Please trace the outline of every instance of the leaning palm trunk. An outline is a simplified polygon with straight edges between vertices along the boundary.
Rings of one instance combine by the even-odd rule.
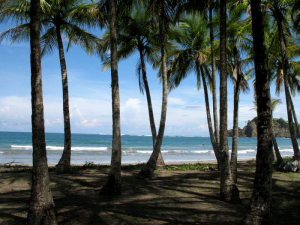
[[[212,82],[213,104],[213,108],[214,124],[215,134],[215,138],[217,145],[218,147],[219,145],[219,131],[218,124],[219,126],[218,119],[218,111],[217,107],[216,90],[216,67],[214,53],[213,49],[214,43],[213,45],[214,40],[214,36],[213,29],[210,25],[210,36],[211,52],[211,56],[212,66],[211,64],[212,70]],[[209,21],[212,22],[212,5],[210,5],[209,12]]]
[[[137,177],[140,178],[152,178],[155,168],[157,163],[158,157],[161,151],[161,147],[163,139],[165,127],[167,108],[167,100],[168,90],[166,64],[165,42],[166,36],[165,26],[164,15],[163,16],[164,10],[164,1],[161,0],[159,6],[159,23],[160,39],[161,43],[162,73],[163,86],[162,97],[162,103],[161,116],[159,129],[158,133],[154,147],[153,152],[150,157],[144,168],[140,171]]]
[[[141,49],[139,49],[140,56],[142,68],[143,80],[146,94],[148,107],[149,118],[152,136],[153,142],[153,149],[154,149],[156,142],[157,137],[156,130],[155,122],[153,112],[152,103],[151,98],[150,91],[147,79],[145,62],[144,61],[144,57]],[[160,167],[164,167],[165,165],[165,164],[160,151],[156,165],[156,166]]]
[[[204,76],[204,74],[202,66],[200,64],[200,66],[202,81],[204,89],[205,100],[206,110],[207,120],[209,131],[211,141],[214,151],[217,160],[218,162],[219,156],[218,154],[219,152],[218,146],[215,140],[215,137],[213,131],[211,119],[210,110],[209,104],[208,93],[206,82]]]
[[[42,85],[41,62],[40,31],[41,27],[40,24],[40,0],[31,0],[30,17],[31,17],[30,28],[31,65],[31,73],[32,113],[32,134],[33,156],[32,181],[31,195],[27,219],[27,225],[46,224],[53,225],[57,224],[57,221],[54,203],[50,188],[50,184],[48,171],[44,124],[44,111],[43,106]]]
[[[219,150],[220,156],[219,162],[220,168],[220,191],[221,199],[231,202],[235,202],[240,201],[239,196],[239,191],[232,178],[229,160],[228,147],[227,117],[227,81],[226,58],[226,0],[221,0],[220,5],[220,62],[221,66],[220,75],[220,143],[219,147],[220,151]]]
[[[272,222],[271,210],[272,186],[272,161],[271,153],[272,155],[271,122],[272,117],[271,110],[271,104],[269,82],[267,70],[267,63],[266,50],[264,42],[264,29],[261,8],[261,0],[251,0],[252,24],[255,68],[257,103],[257,114],[258,118],[257,129],[257,144],[256,167],[254,186],[249,208],[241,224],[246,225],[251,225],[255,224],[260,225],[270,225]]]
[[[300,135],[299,126],[296,114],[293,103],[291,96],[290,94],[289,97],[291,105],[292,111],[292,112],[294,120],[296,126],[296,130],[297,138],[300,138]]]
[[[283,160],[280,153],[277,143],[276,139],[274,135],[273,119],[273,112],[272,115],[271,124],[272,130],[271,128],[272,135],[271,133],[272,137],[272,143],[275,151],[276,161],[277,159],[277,164],[279,165],[281,164]]]
[[[111,41],[110,39],[111,47],[111,76],[112,82],[111,80],[112,96],[112,111],[113,131],[112,150],[111,165],[109,173],[104,185],[100,190],[100,194],[105,195],[117,195],[121,194],[121,146],[120,123],[120,108],[119,91],[118,76],[117,53],[117,38],[116,15],[116,9],[115,0],[109,0],[110,15],[110,19]]]
[[[282,26],[282,22],[281,18],[275,18],[277,19],[278,33],[280,43],[281,55],[282,64],[284,76],[284,84],[286,100],[287,110],[288,120],[290,133],[295,157],[296,157],[299,162],[298,165],[298,169],[300,169],[300,164],[299,166],[300,160],[299,149],[294,128],[293,121],[291,103],[290,93],[289,91],[288,76],[287,72],[288,70],[288,66],[287,49]]]
[[[62,78],[63,96],[63,103],[64,125],[64,148],[62,156],[59,162],[56,166],[56,172],[57,174],[66,173],[70,172],[71,154],[71,135],[70,120],[69,105],[68,84],[67,71],[65,58],[64,53],[63,44],[61,36],[60,27],[56,25],[56,31],[59,50],[59,54],[61,69]]]

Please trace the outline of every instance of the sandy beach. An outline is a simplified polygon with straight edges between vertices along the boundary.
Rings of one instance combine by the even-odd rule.
[[[219,199],[219,174],[213,161],[209,161],[198,168],[199,164],[190,164],[189,169],[184,170],[186,163],[167,165],[166,169],[157,169],[152,180],[138,180],[134,178],[141,168],[140,164],[122,166],[122,195],[115,197],[99,196],[98,189],[103,183],[109,171],[109,166],[102,165],[78,166],[73,166],[71,174],[56,175],[52,164],[49,169],[50,175],[51,188],[56,207],[59,224],[75,225],[104,224],[110,225],[125,224],[207,224],[226,225],[239,224],[247,210],[252,191],[255,169],[255,160],[239,160],[238,167],[238,186],[242,203],[234,204],[224,202]],[[25,224],[27,214],[31,183],[31,166],[25,166],[15,165],[7,168],[0,165],[0,225],[14,225]],[[273,180],[273,192],[272,211],[274,219],[274,224],[297,224],[300,219],[298,209],[300,198],[300,173],[289,173],[277,172],[274,167]]]

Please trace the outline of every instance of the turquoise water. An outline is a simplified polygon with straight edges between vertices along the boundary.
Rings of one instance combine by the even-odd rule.
[[[211,160],[215,159],[211,143],[209,137],[166,136],[163,139],[162,152],[165,162],[179,162],[196,161]],[[112,135],[88,134],[72,134],[72,151],[71,164],[83,164],[87,162],[102,163],[110,164],[111,156]],[[19,164],[32,164],[32,134],[29,132],[0,132],[0,164],[14,161]],[[122,135],[122,163],[142,163],[148,160],[152,151],[152,136],[145,136]],[[49,164],[56,164],[60,159],[63,149],[63,134],[59,133],[46,133],[47,156]],[[238,159],[248,158],[247,159],[255,158],[256,152],[257,138],[238,138]],[[293,156],[292,145],[290,139],[278,138],[277,140],[282,156]],[[231,150],[231,138],[229,138],[229,150]]]

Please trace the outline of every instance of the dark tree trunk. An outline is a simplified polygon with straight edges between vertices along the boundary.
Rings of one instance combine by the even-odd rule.
[[[64,125],[64,148],[62,156],[59,162],[56,166],[56,173],[58,174],[65,173],[69,173],[70,171],[71,157],[71,133],[70,122],[69,103],[68,84],[67,71],[65,58],[63,44],[61,36],[60,27],[56,25],[56,31],[59,50],[59,54],[61,69],[62,80],[63,96],[63,103]]]
[[[272,115],[271,124],[272,130],[271,128],[272,135],[271,133],[272,137],[272,142],[274,149],[277,162],[278,165],[279,163],[279,166],[282,162],[283,161],[278,147],[276,139],[274,135],[273,120],[273,113]]]
[[[218,147],[219,145],[219,131],[218,124],[219,126],[218,119],[218,115],[216,91],[216,69],[215,58],[213,49],[214,45],[213,43],[214,41],[214,36],[213,29],[214,28],[210,27],[210,36],[211,52],[212,66],[211,64],[212,70],[212,77],[213,95],[213,109],[214,123],[215,135],[215,139]],[[209,21],[212,22],[212,2],[209,7]]]
[[[209,131],[211,141],[214,151],[215,155],[218,161],[219,157],[219,154],[218,156],[219,150],[217,144],[215,140],[214,134],[213,131],[211,119],[210,110],[209,102],[208,93],[206,82],[204,76],[204,74],[202,66],[198,66],[200,67],[202,81],[204,90],[205,100],[206,110],[207,120]]]
[[[267,70],[267,63],[266,50],[264,42],[264,29],[261,8],[261,0],[251,0],[252,21],[252,25],[254,45],[254,56],[256,80],[257,108],[258,121],[257,126],[257,145],[256,168],[254,186],[249,208],[241,224],[262,225],[267,225],[272,223],[272,218],[270,209],[271,205],[272,191],[272,162],[271,158],[272,154],[271,119],[272,119],[271,110],[271,104],[269,84],[269,80]]]
[[[235,64],[234,68],[233,75],[235,79],[234,88],[234,102],[233,123],[233,129],[232,144],[231,163],[231,167],[232,177],[234,182],[237,183],[237,156],[238,136],[238,112],[239,102],[240,86],[241,80],[240,67],[240,63],[238,57],[238,51],[236,47],[235,46],[233,51],[234,57],[234,64]]]
[[[291,105],[292,111],[292,112],[294,120],[296,127],[296,134],[297,136],[295,137],[300,138],[300,135],[299,126],[296,114],[293,103],[291,96],[290,94],[289,97]]]
[[[28,225],[33,225],[46,224],[53,225],[57,224],[57,219],[53,199],[50,188],[50,184],[48,171],[44,124],[44,111],[43,107],[42,84],[41,61],[40,32],[41,28],[40,23],[40,0],[31,0],[30,16],[31,20],[30,25],[30,40],[31,56],[30,54],[31,62],[31,84],[32,106],[32,134],[33,156],[32,182],[30,203],[29,204],[29,209],[27,217],[27,221]]]
[[[231,171],[230,167],[228,149],[228,143],[227,120],[227,81],[226,58],[226,0],[221,0],[220,3],[220,62],[221,66],[220,75],[220,142],[219,149],[220,157],[219,161],[220,169],[220,193],[221,199],[230,202],[236,202],[240,201],[239,196],[239,191],[237,187],[234,183],[232,179]]]
[[[161,147],[163,139],[165,127],[166,120],[167,106],[167,99],[168,91],[166,63],[165,43],[166,35],[166,25],[164,17],[165,4],[164,0],[159,0],[158,11],[159,9],[159,27],[161,47],[162,69],[163,86],[162,97],[162,104],[160,124],[158,133],[153,151],[153,152],[150,157],[144,168],[139,172],[138,177],[139,178],[152,178],[157,162],[159,154],[161,153]]]
[[[118,75],[117,52],[117,39],[116,8],[116,4],[115,0],[109,0],[110,16],[110,21],[111,41],[110,39],[111,47],[111,76],[112,82],[111,80],[112,96],[112,111],[113,131],[112,150],[111,165],[109,173],[104,185],[100,190],[100,194],[105,195],[117,195],[121,194],[121,145],[120,122],[120,107],[119,92]]]
[[[144,57],[142,51],[142,49],[139,49],[140,56],[142,68],[143,80],[146,94],[148,107],[149,118],[152,136],[153,142],[153,150],[155,147],[157,137],[156,130],[156,129],[153,111],[151,98],[150,91],[147,79],[145,62],[144,61]],[[165,167],[165,164],[162,156],[160,151],[156,165],[156,167]]]
[[[278,29],[278,34],[280,43],[281,55],[282,64],[284,76],[284,84],[286,100],[287,110],[288,121],[291,138],[293,148],[295,157],[296,157],[299,162],[298,165],[298,169],[300,169],[300,164],[299,166],[300,161],[299,148],[293,123],[292,109],[291,105],[290,90],[289,92],[288,73],[287,75],[288,67],[287,48],[282,26],[282,19],[276,17]]]

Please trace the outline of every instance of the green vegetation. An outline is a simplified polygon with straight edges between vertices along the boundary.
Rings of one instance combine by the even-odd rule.
[[[217,169],[216,165],[204,164],[188,164],[184,165],[180,165],[176,166],[172,165],[173,166],[168,166],[167,165],[166,170],[176,171],[180,171],[197,170],[202,170],[200,171],[209,170],[213,170]]]

